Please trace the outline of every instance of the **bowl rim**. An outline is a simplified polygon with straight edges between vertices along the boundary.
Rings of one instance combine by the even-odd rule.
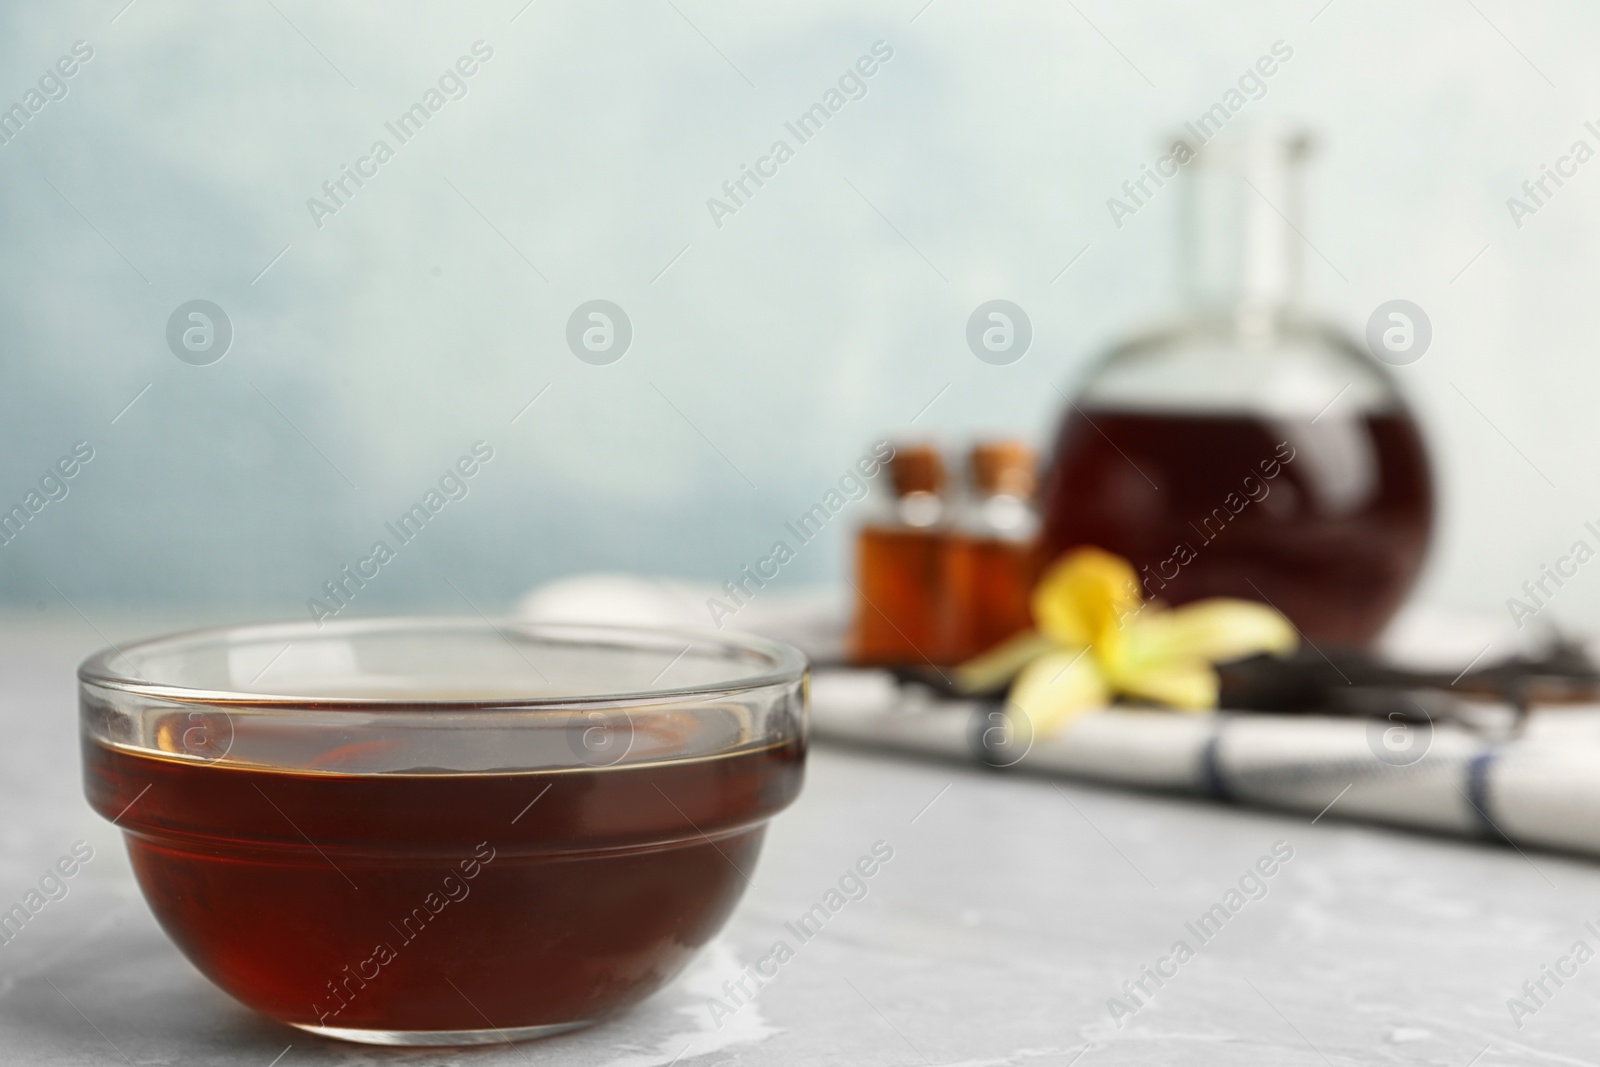
[[[319,623],[305,620],[220,625],[176,631],[102,648],[82,661],[76,673],[80,689],[89,687],[132,696],[240,710],[252,708],[317,712],[344,710],[438,713],[454,711],[570,709],[577,707],[667,703],[724,696],[802,681],[810,667],[806,655],[792,645],[739,631],[694,628],[461,615],[404,615],[360,617]],[[506,631],[566,637],[553,643],[643,648],[645,639],[685,642],[685,653],[697,643],[715,645],[734,655],[767,658],[769,666],[711,684],[587,693],[498,697],[434,697],[410,699],[389,695],[372,697],[221,689],[151,681],[142,677],[129,654],[185,645],[224,645],[238,639],[292,641],[395,633],[405,631],[477,632],[509,642]],[[133,671],[113,666],[120,659]]]

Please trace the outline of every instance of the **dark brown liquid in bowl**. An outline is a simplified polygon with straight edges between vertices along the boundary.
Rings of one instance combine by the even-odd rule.
[[[109,746],[85,740],[86,790],[93,807],[125,829],[132,862],[144,894],[165,930],[206,977],[246,1004],[281,1021],[341,1028],[416,1031],[505,1029],[589,1020],[636,1002],[669,980],[718,931],[748,883],[768,818],[796,797],[803,774],[803,742],[678,762],[513,773],[369,774],[307,773],[165,758]]]

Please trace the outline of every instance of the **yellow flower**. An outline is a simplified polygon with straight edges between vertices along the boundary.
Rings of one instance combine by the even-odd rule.
[[[1034,590],[1031,605],[1038,629],[1021,634],[957,668],[956,683],[968,692],[988,690],[1012,678],[1006,712],[1026,716],[1035,737],[1052,732],[1080,714],[1107,705],[1116,695],[1193,712],[1217,705],[1219,682],[1212,664],[1262,652],[1284,654],[1296,648],[1297,632],[1286,618],[1268,605],[1231,598],[1211,598],[1173,609],[1142,600],[1136,575],[1128,561],[1097,548],[1083,547],[1067,553],[1051,566]]]

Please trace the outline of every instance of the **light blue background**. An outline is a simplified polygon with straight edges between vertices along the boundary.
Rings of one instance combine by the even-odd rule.
[[[834,2],[752,6],[701,0],[420,5],[108,3],[10,4],[0,16],[0,102],[10,103],[80,38],[96,55],[0,154],[0,502],[9,507],[75,440],[90,440],[98,456],[0,555],[0,597],[21,610],[164,609],[291,617],[480,438],[496,459],[359,597],[355,611],[433,608],[502,607],[539,580],[595,568],[720,581],[757,556],[879,436],[928,432],[956,445],[978,432],[1045,433],[1075,378],[1103,346],[1176,300],[1170,189],[1118,231],[1104,201],[1280,38],[1295,51],[1247,115],[1306,118],[1324,145],[1311,177],[1306,268],[1310,301],[1358,335],[1373,306],[1402,296],[1433,317],[1433,351],[1398,374],[1436,443],[1444,521],[1422,594],[1433,602],[1493,611],[1597,518],[1594,323],[1600,162],[1591,163],[1519,231],[1504,202],[1600,116],[1600,73],[1591,61],[1600,15],[1575,1],[1528,8],[1500,0],[1193,4]],[[481,38],[495,54],[452,101],[319,231],[304,203]],[[715,227],[705,204],[881,38],[895,58],[735,216]],[[194,297],[223,305],[237,330],[231,352],[209,368],[183,365],[164,344],[167,315]],[[1033,318],[1033,348],[1010,367],[980,363],[963,340],[968,314],[994,297],[1017,301]],[[596,297],[617,301],[633,320],[633,347],[610,367],[580,363],[562,339],[570,311]],[[785,584],[837,581],[850,514],[783,571]],[[1550,614],[1579,625],[1600,621],[1600,571],[1568,584]]]

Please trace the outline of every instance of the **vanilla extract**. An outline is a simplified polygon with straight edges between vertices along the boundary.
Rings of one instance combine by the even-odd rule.
[[[640,999],[666,982],[718,931],[747,886],[768,818],[795,799],[802,780],[804,741],[794,740],[681,761],[493,773],[347,773],[184,759],[85,739],[86,790],[92,806],[125,829],[134,872],[157,919],[194,965],[225,991],[276,1020],[303,1026],[383,1031],[399,1020],[417,1031],[476,1031],[487,1017],[504,1029],[593,1020]],[[337,748],[320,761],[334,767],[343,758]]]

